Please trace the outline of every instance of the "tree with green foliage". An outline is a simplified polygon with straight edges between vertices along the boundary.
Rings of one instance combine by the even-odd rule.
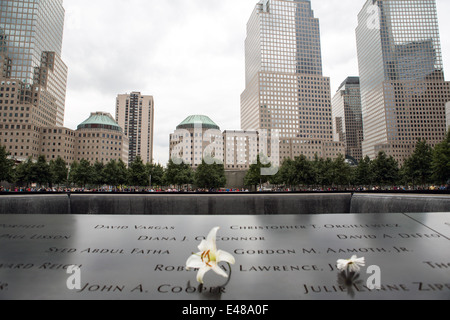
[[[116,160],[111,160],[105,165],[104,170],[104,174],[105,182],[107,185],[116,187],[119,185],[118,180],[118,165]]]
[[[330,167],[331,171],[331,180],[333,185],[342,186],[348,186],[351,184],[352,180],[352,175],[353,173],[351,168],[349,164],[345,161],[345,157],[341,154],[339,154],[337,158],[333,160],[333,161]]]
[[[206,189],[210,190],[225,187],[226,183],[226,179],[225,174],[224,165],[220,164],[215,161],[210,164],[206,163],[204,158],[201,163],[197,168],[194,174],[194,183],[197,187]]]
[[[146,170],[147,174],[151,179],[151,186],[163,186],[164,184],[164,168],[162,165],[158,164],[147,163],[146,166]]]
[[[39,155],[37,162],[32,165],[32,182],[36,182],[39,186],[43,186],[48,184],[51,182],[51,178],[50,167],[46,160],[46,156],[42,155],[40,157]]]
[[[128,182],[128,170],[125,163],[120,159],[118,161],[112,160],[106,164],[103,171],[104,177],[104,183],[110,186],[117,187],[124,185]]]
[[[289,158],[285,158],[277,174],[278,175],[280,184],[282,183],[291,188],[297,185],[298,185],[297,177],[295,173],[295,164],[293,159]],[[274,179],[271,176],[270,180]]]
[[[122,161],[124,160],[120,159],[117,162],[117,170],[116,172],[117,182],[119,186],[122,186],[126,184],[128,180],[128,170],[127,165]]]
[[[164,178],[165,184],[170,185],[174,185],[180,187],[186,185],[193,184],[194,180],[194,174],[191,166],[183,162],[179,164],[174,163],[171,158],[168,163],[167,168],[165,171]]]
[[[256,161],[256,163],[250,165],[249,169],[246,174],[244,178],[244,185],[247,186],[254,186],[256,189],[258,185],[261,185],[269,181],[270,176],[262,174],[262,169],[265,168],[270,168],[271,164],[270,163],[266,164],[263,164],[261,160],[262,155],[258,155]],[[263,162],[267,163],[267,160]]]
[[[400,170],[399,169],[398,162],[391,156],[387,157],[386,153],[384,151],[380,151],[376,159],[372,163],[372,169],[374,177],[374,184],[381,186],[391,186],[396,184],[399,180],[399,174]]]
[[[276,173],[276,174],[268,176],[268,182],[272,185],[280,186],[281,185],[285,184],[283,180],[283,178],[281,173],[282,165],[277,172]]]
[[[0,147],[0,183],[1,181],[12,182],[13,180],[13,175],[14,161],[10,159],[8,159],[9,153],[7,152],[5,147],[1,146]]]
[[[96,161],[92,167],[92,174],[93,174],[91,182],[92,182],[92,184],[98,187],[102,186],[102,185],[106,184],[106,181],[105,166],[103,163],[103,162]]]
[[[360,186],[371,187],[373,182],[373,178],[372,161],[369,156],[365,156],[361,161],[359,161],[358,165],[355,170],[354,176],[354,180],[353,184],[357,186]]]
[[[52,160],[49,165],[50,167],[51,183],[54,184],[58,185],[65,184],[67,181],[68,175],[68,171],[67,164],[59,155],[56,160]]]
[[[432,173],[432,177],[435,182],[442,185],[448,184],[450,180],[450,130],[449,130],[446,137],[444,141],[436,145],[432,154],[432,160],[431,165]]]
[[[33,169],[33,162],[31,157],[30,156],[27,160],[17,165],[14,171],[14,182],[20,186],[24,186],[28,187],[33,181],[32,173]]]
[[[70,185],[75,185],[74,173],[78,170],[79,162],[75,161],[73,161],[72,164],[69,165],[68,174],[68,178],[67,183]]]
[[[406,159],[402,168],[402,172],[404,177],[407,182],[412,182],[413,186],[417,184],[424,186],[427,184],[432,182],[432,173],[433,173],[431,164],[433,159],[433,151],[431,147],[427,144],[425,140],[419,138],[414,152],[411,156]]]
[[[128,171],[128,177],[129,185],[134,186],[144,187],[149,185],[149,176],[147,173],[146,167],[143,162],[140,156],[138,155],[135,159],[130,165]]]
[[[326,186],[331,186],[333,182],[332,175],[332,169],[333,161],[329,158],[325,159],[321,158],[318,158],[317,153],[313,162],[313,167],[314,181],[313,185],[321,186],[323,188]]]
[[[312,162],[307,159],[305,155],[300,155],[299,157],[295,157],[293,163],[293,168],[287,172],[293,174],[292,180],[295,181],[295,185],[299,185],[308,186],[312,185],[314,182],[314,173],[313,166]]]
[[[72,164],[71,173],[70,171],[71,176],[71,180],[77,185],[83,188],[92,183],[93,172],[93,168],[88,160],[82,159],[79,164],[75,162]]]

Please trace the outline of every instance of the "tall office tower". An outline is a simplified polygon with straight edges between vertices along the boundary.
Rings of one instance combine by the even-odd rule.
[[[450,101],[446,103],[446,124],[447,130],[450,130]]]
[[[154,100],[153,96],[143,95],[139,92],[133,92],[130,94],[126,94],[118,95],[116,102],[116,120],[120,127],[123,128],[125,134],[129,140],[129,163],[132,163],[139,154],[144,163],[153,163],[153,145],[154,123]]]
[[[330,80],[322,75],[322,65],[319,20],[315,18],[309,0],[261,0],[256,6],[247,25],[247,37],[245,42],[246,66],[246,87],[241,96],[241,130],[280,130],[280,162],[284,158],[311,152],[312,148],[321,156],[329,153],[324,151],[326,141],[332,141],[332,124]]]
[[[64,120],[67,74],[67,67],[61,59],[61,55],[65,13],[62,0],[24,0],[20,1],[0,0],[0,77],[3,81],[20,83],[21,89],[16,93],[20,98],[20,103],[32,105],[38,115],[32,118],[38,125],[47,126],[64,126]]]
[[[335,135],[334,139],[343,143],[346,149],[346,156],[357,161],[362,159],[363,124],[362,117],[360,87],[359,77],[348,77],[340,86],[332,100],[333,124],[333,130]]]
[[[450,100],[450,83],[444,80],[444,76],[436,5],[435,0],[367,0],[358,17],[358,25],[356,32],[359,65],[364,133],[363,154],[374,158],[380,150],[394,156],[401,164],[413,151],[418,139],[426,139],[429,144],[433,146],[443,140],[446,131],[445,116],[445,103]]]

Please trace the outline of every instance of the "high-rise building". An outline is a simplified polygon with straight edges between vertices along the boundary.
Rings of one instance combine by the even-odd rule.
[[[380,151],[384,151],[401,162],[413,152],[418,139],[424,139],[432,146],[442,141],[446,133],[445,114],[445,103],[450,100],[450,83],[445,81],[444,76],[436,4],[435,0],[367,0],[358,16],[358,25],[356,32],[364,129],[363,154],[374,158]]]
[[[116,102],[116,120],[120,127],[124,129],[124,134],[129,138],[129,163],[132,163],[139,154],[144,163],[153,163],[153,146],[154,124],[154,115],[155,109],[153,96],[143,95],[139,92],[133,92],[130,94],[124,94],[118,95]]]
[[[329,141],[335,150],[340,144],[333,144],[330,80],[322,75],[322,65],[319,20],[315,17],[309,0],[261,0],[256,6],[247,24],[247,37],[245,42],[246,66],[246,87],[241,96],[241,130],[278,130],[280,137],[280,161],[285,158],[308,153],[310,158],[314,157],[313,149],[319,156],[335,154],[324,150],[330,147],[323,143]]]
[[[30,0],[18,1],[0,0],[0,7],[0,142],[16,160],[23,161],[30,157],[36,160],[41,152],[40,142],[43,128],[62,127],[64,123],[64,117],[67,75],[67,67],[61,59],[62,42],[65,14],[62,0]]]
[[[360,86],[359,77],[348,77],[340,86],[332,100],[333,123],[334,139],[343,143],[346,149],[346,156],[359,162],[362,158],[363,125],[362,118]]]
[[[446,103],[446,119],[447,123],[446,124],[447,130],[450,130],[450,101]]]
[[[37,109],[40,119],[34,118],[39,125],[52,126],[64,126],[64,120],[67,74],[67,67],[61,59],[62,45],[65,13],[62,0],[25,0],[21,1],[1,0],[0,7],[0,79],[6,81],[20,83],[21,87],[20,92],[16,92],[22,104],[30,104]]]

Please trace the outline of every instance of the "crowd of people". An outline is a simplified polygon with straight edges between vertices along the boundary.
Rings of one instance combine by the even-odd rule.
[[[400,186],[384,187],[376,186],[372,187],[338,188],[334,187],[324,188],[301,188],[259,187],[254,190],[246,188],[224,188],[207,190],[209,189],[194,189],[189,187],[183,188],[149,188],[127,187],[115,188],[117,187],[85,188],[78,188],[56,187],[51,188],[27,187],[6,187],[0,186],[0,193],[89,193],[174,193],[215,193],[246,192],[254,191],[259,192],[276,192],[280,193],[285,192],[356,192],[379,191],[443,191],[441,192],[450,191],[450,185],[443,185],[439,186],[433,185],[428,187],[418,186],[414,187],[410,186]]]

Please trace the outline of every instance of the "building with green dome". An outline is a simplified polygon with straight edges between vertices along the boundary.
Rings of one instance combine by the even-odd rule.
[[[170,158],[175,161],[181,160],[185,163],[190,164],[194,169],[200,165],[206,156],[210,156],[219,162],[224,164],[225,171],[243,171],[248,170],[249,166],[257,157],[259,150],[259,139],[257,131],[226,130],[222,132],[219,126],[207,116],[203,115],[190,115],[177,126],[175,132],[170,135]]]
[[[118,125],[112,116],[109,113],[97,112],[91,114],[90,117],[79,125],[78,124],[77,130],[96,129],[102,129],[120,132],[123,132],[122,128]]]
[[[223,159],[223,136],[219,126],[207,116],[203,115],[190,115],[176,127],[176,131],[170,135],[170,158],[173,160],[178,158],[184,162],[189,164],[194,168],[198,167],[202,162],[204,153],[206,148],[210,148],[209,153],[213,155],[214,158]]]
[[[91,113],[90,117],[79,125],[78,126],[76,132],[77,139],[76,152],[76,160],[79,161],[82,159],[88,160],[92,164],[97,161],[100,162],[107,163],[113,160],[117,160],[121,159],[124,163],[128,164],[128,138],[123,134],[123,130],[109,113],[100,112]]]
[[[189,116],[177,126],[177,130],[180,129],[193,129],[197,126],[200,126],[205,129],[213,129],[220,130],[220,127],[213,121],[207,116],[203,115],[192,115],[190,116]]]
[[[107,163],[113,160],[121,160],[128,165],[128,138],[123,134],[123,130],[109,113],[100,112],[93,113],[74,130],[61,127],[46,127],[41,129],[40,140],[40,147],[39,154],[45,156],[47,160],[54,160],[60,157],[70,164],[75,161],[79,162],[83,159],[88,161],[92,164],[99,162]]]

